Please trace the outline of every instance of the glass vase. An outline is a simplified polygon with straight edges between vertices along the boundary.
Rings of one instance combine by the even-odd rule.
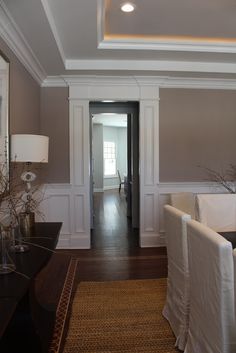
[[[16,253],[21,253],[29,251],[29,246],[23,242],[23,236],[21,231],[20,226],[16,226],[13,230],[13,239],[14,239],[13,243],[14,243],[11,247],[11,251],[15,252]]]
[[[7,274],[15,271],[16,268],[14,263],[10,256],[9,255],[9,249],[11,241],[11,234],[10,230],[5,230],[1,229],[0,232],[0,274]]]

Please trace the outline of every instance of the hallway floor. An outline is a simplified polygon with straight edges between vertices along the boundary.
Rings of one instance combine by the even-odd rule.
[[[98,281],[117,280],[134,279],[159,278],[167,276],[167,261],[166,250],[164,247],[156,248],[140,248],[138,244],[138,238],[139,230],[133,229],[130,224],[130,220],[126,217],[126,205],[125,196],[122,190],[120,195],[117,189],[94,194],[94,228],[92,231],[92,248],[88,250],[70,250],[69,253],[79,258],[78,281]]]
[[[132,224],[131,219],[127,218],[126,213],[127,209],[127,205],[123,188],[119,194],[118,189],[110,190],[101,193],[94,193],[94,228],[92,231],[92,249],[114,249],[126,252],[127,251],[138,246],[139,230],[137,229],[132,229]]]

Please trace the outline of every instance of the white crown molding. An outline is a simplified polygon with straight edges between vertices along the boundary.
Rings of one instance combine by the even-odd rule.
[[[67,87],[68,85],[68,84],[64,78],[65,77],[57,76],[47,76],[41,84],[41,87]]]
[[[103,71],[111,70],[120,71],[118,70],[153,71],[163,71],[192,72],[215,73],[236,73],[236,63],[209,62],[187,61],[183,61],[151,60],[65,60],[65,66],[66,70],[105,70]]]
[[[98,49],[109,49],[116,50],[114,49],[125,50],[147,50],[170,51],[175,51],[180,52],[184,51],[191,52],[196,52],[219,53],[236,53],[236,42],[210,41],[197,41],[172,39],[166,40],[156,39],[135,39],[135,38],[106,39],[105,35],[99,37]],[[101,23],[100,26],[101,29]]]
[[[65,75],[63,77],[65,81],[66,82],[71,86],[75,85],[88,86],[90,85],[95,86],[114,86],[121,86],[125,85],[130,86],[137,86],[137,82],[135,77],[133,76],[108,76],[102,75],[104,76],[88,75]]]
[[[99,48],[100,43],[103,41],[105,29],[105,7],[104,0],[97,0],[97,44]]]
[[[48,0],[41,0],[42,5],[44,9],[47,19],[51,29],[56,43],[62,60],[65,66],[66,57],[65,59],[65,53],[61,42],[60,39],[55,22],[50,7],[48,3]]]
[[[64,76],[58,76],[52,77],[48,76],[42,84],[42,87],[58,87],[75,86],[94,87],[99,86],[103,87],[108,86],[131,86],[135,87],[154,86],[162,88],[178,88],[209,89],[213,89],[236,90],[236,79],[221,79],[191,78],[187,78],[164,76],[97,76],[93,75],[87,76],[83,75],[79,76],[73,75],[66,75]]]
[[[2,38],[28,71],[40,85],[47,75],[24,37],[19,28],[10,14],[5,4],[0,0],[0,35]]]
[[[160,83],[160,87],[163,88],[187,88],[192,89],[190,88],[197,89],[214,89],[235,90],[236,88],[236,79],[228,79],[196,78],[167,77]]]

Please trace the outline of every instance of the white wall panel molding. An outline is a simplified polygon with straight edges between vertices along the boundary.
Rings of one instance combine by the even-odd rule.
[[[70,102],[70,181],[73,186],[79,186],[88,187],[87,176],[86,170],[89,160],[89,138],[87,138],[89,131],[89,118],[88,120],[89,112],[89,107],[88,102],[84,101]]]
[[[214,193],[219,193],[226,192],[224,191],[226,190],[216,183],[210,182],[160,182],[158,185],[158,189],[160,194],[167,194],[179,192],[183,192],[204,193],[209,193],[207,192]]]
[[[132,92],[128,93],[132,96],[128,99],[138,99],[142,97],[142,99],[155,99],[158,95],[158,88],[185,88],[208,89],[215,89],[236,90],[236,79],[200,78],[172,76],[75,76],[70,76],[56,76],[55,77],[49,76],[43,81],[42,86],[45,87],[63,87],[70,86],[70,99],[78,99],[78,91],[81,99],[89,99],[92,95],[95,101],[101,99],[101,92],[99,91],[99,87],[115,87],[126,88],[124,92],[127,92],[127,87],[132,88]],[[114,96],[117,100],[121,100],[119,93],[118,97]],[[108,95],[114,95],[114,92],[108,93]]]
[[[78,189],[74,189],[70,184],[46,184],[44,187],[44,200],[40,205],[40,210],[44,217],[45,221],[52,222],[64,222],[61,231],[57,248],[86,248],[86,249],[90,248],[90,227],[88,230],[89,216],[89,212],[87,211],[89,207],[84,194],[78,193]]]
[[[155,222],[156,218],[154,210],[155,210],[155,194],[153,193],[146,193],[144,196],[144,208],[145,214],[143,227],[145,232],[154,232],[156,228],[155,226]]]
[[[45,216],[45,221],[58,222],[64,222],[59,239],[58,248],[78,248],[85,249],[90,247],[90,222],[88,209],[89,209],[87,194],[80,192],[81,188],[73,186],[69,184],[46,184],[44,187],[44,200],[40,205],[40,210]],[[193,183],[181,182],[173,183],[160,183],[145,189],[141,193],[141,223],[140,246],[144,247],[163,246],[165,243],[165,230],[163,216],[163,206],[169,202],[170,193],[189,191],[195,194],[202,193],[213,193],[226,192],[223,188],[213,183],[205,182],[191,182]]]
[[[72,188],[71,196],[73,204],[73,232],[71,240],[71,247],[89,248],[90,246],[90,180],[89,176],[90,154],[89,127],[89,101],[85,100],[72,100],[70,103],[70,175],[70,181]]]
[[[71,141],[70,153],[71,159],[70,164],[71,168],[70,179],[71,184],[75,186],[84,186],[85,178],[84,151],[84,106],[81,104],[73,105],[72,111],[72,115],[70,121],[70,137],[71,135],[70,143]]]
[[[73,232],[73,228],[72,227],[73,223],[72,214],[73,206],[71,200],[71,186],[68,184],[44,184],[42,191],[44,193],[44,197],[43,201],[40,205],[40,211],[44,216],[44,220],[50,222],[63,222],[62,228],[60,234],[57,248],[70,248],[70,239]]]
[[[142,112],[145,119],[145,125],[143,130],[143,134],[142,143],[144,147],[144,154],[143,158],[144,164],[143,168],[144,170],[144,186],[148,186],[156,184],[155,183],[155,168],[154,170],[155,164],[155,132],[156,134],[154,127],[155,118],[154,111],[154,106],[153,104],[147,105],[149,104],[144,104],[146,105],[142,107]]]
[[[39,62],[14,20],[10,14],[4,2],[0,0],[0,35],[9,47],[14,53],[23,65],[40,85],[46,77],[46,73]]]
[[[85,224],[86,224],[85,220],[85,216],[84,212],[85,208],[85,195],[81,194],[76,194],[74,198],[75,205],[75,209],[74,207],[76,217],[75,218],[75,232],[78,233],[85,233]]]
[[[159,111],[158,107],[159,101],[158,92],[154,91],[157,96],[155,100],[141,99],[140,102],[140,115],[139,119],[140,129],[140,202],[140,244],[142,247],[149,246],[162,246],[161,239],[158,233],[159,226],[158,207],[158,186],[157,188],[159,177]]]

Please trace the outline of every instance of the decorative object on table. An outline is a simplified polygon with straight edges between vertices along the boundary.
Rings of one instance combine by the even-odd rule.
[[[3,274],[7,274],[15,271],[16,268],[14,263],[9,254],[9,250],[11,241],[11,229],[9,228],[0,227],[0,275]]]
[[[207,175],[206,180],[212,182],[216,183],[220,185],[230,193],[236,194],[236,165],[230,164],[228,168],[226,170],[220,171],[214,170],[210,168],[206,167],[200,167],[205,171]]]
[[[7,157],[8,155],[8,142],[6,137],[5,140],[4,154],[0,156],[0,274],[7,274],[12,272],[16,269],[14,263],[9,255],[9,250],[11,239],[11,217],[9,214],[9,209],[8,204],[9,206],[10,191],[9,184],[10,186],[9,171],[9,162]]]
[[[16,134],[11,136],[11,162],[18,162],[25,163],[26,167],[26,171],[21,174],[21,179],[25,185],[25,189],[21,199],[23,206],[18,216],[19,220],[19,230],[23,236],[30,236],[35,220],[35,211],[38,205],[38,202],[33,196],[34,191],[32,187],[32,182],[36,180],[36,175],[31,169],[32,163],[48,163],[48,151],[49,139],[47,136],[26,134]],[[23,249],[27,250],[27,246],[21,244],[20,251],[24,251]]]

